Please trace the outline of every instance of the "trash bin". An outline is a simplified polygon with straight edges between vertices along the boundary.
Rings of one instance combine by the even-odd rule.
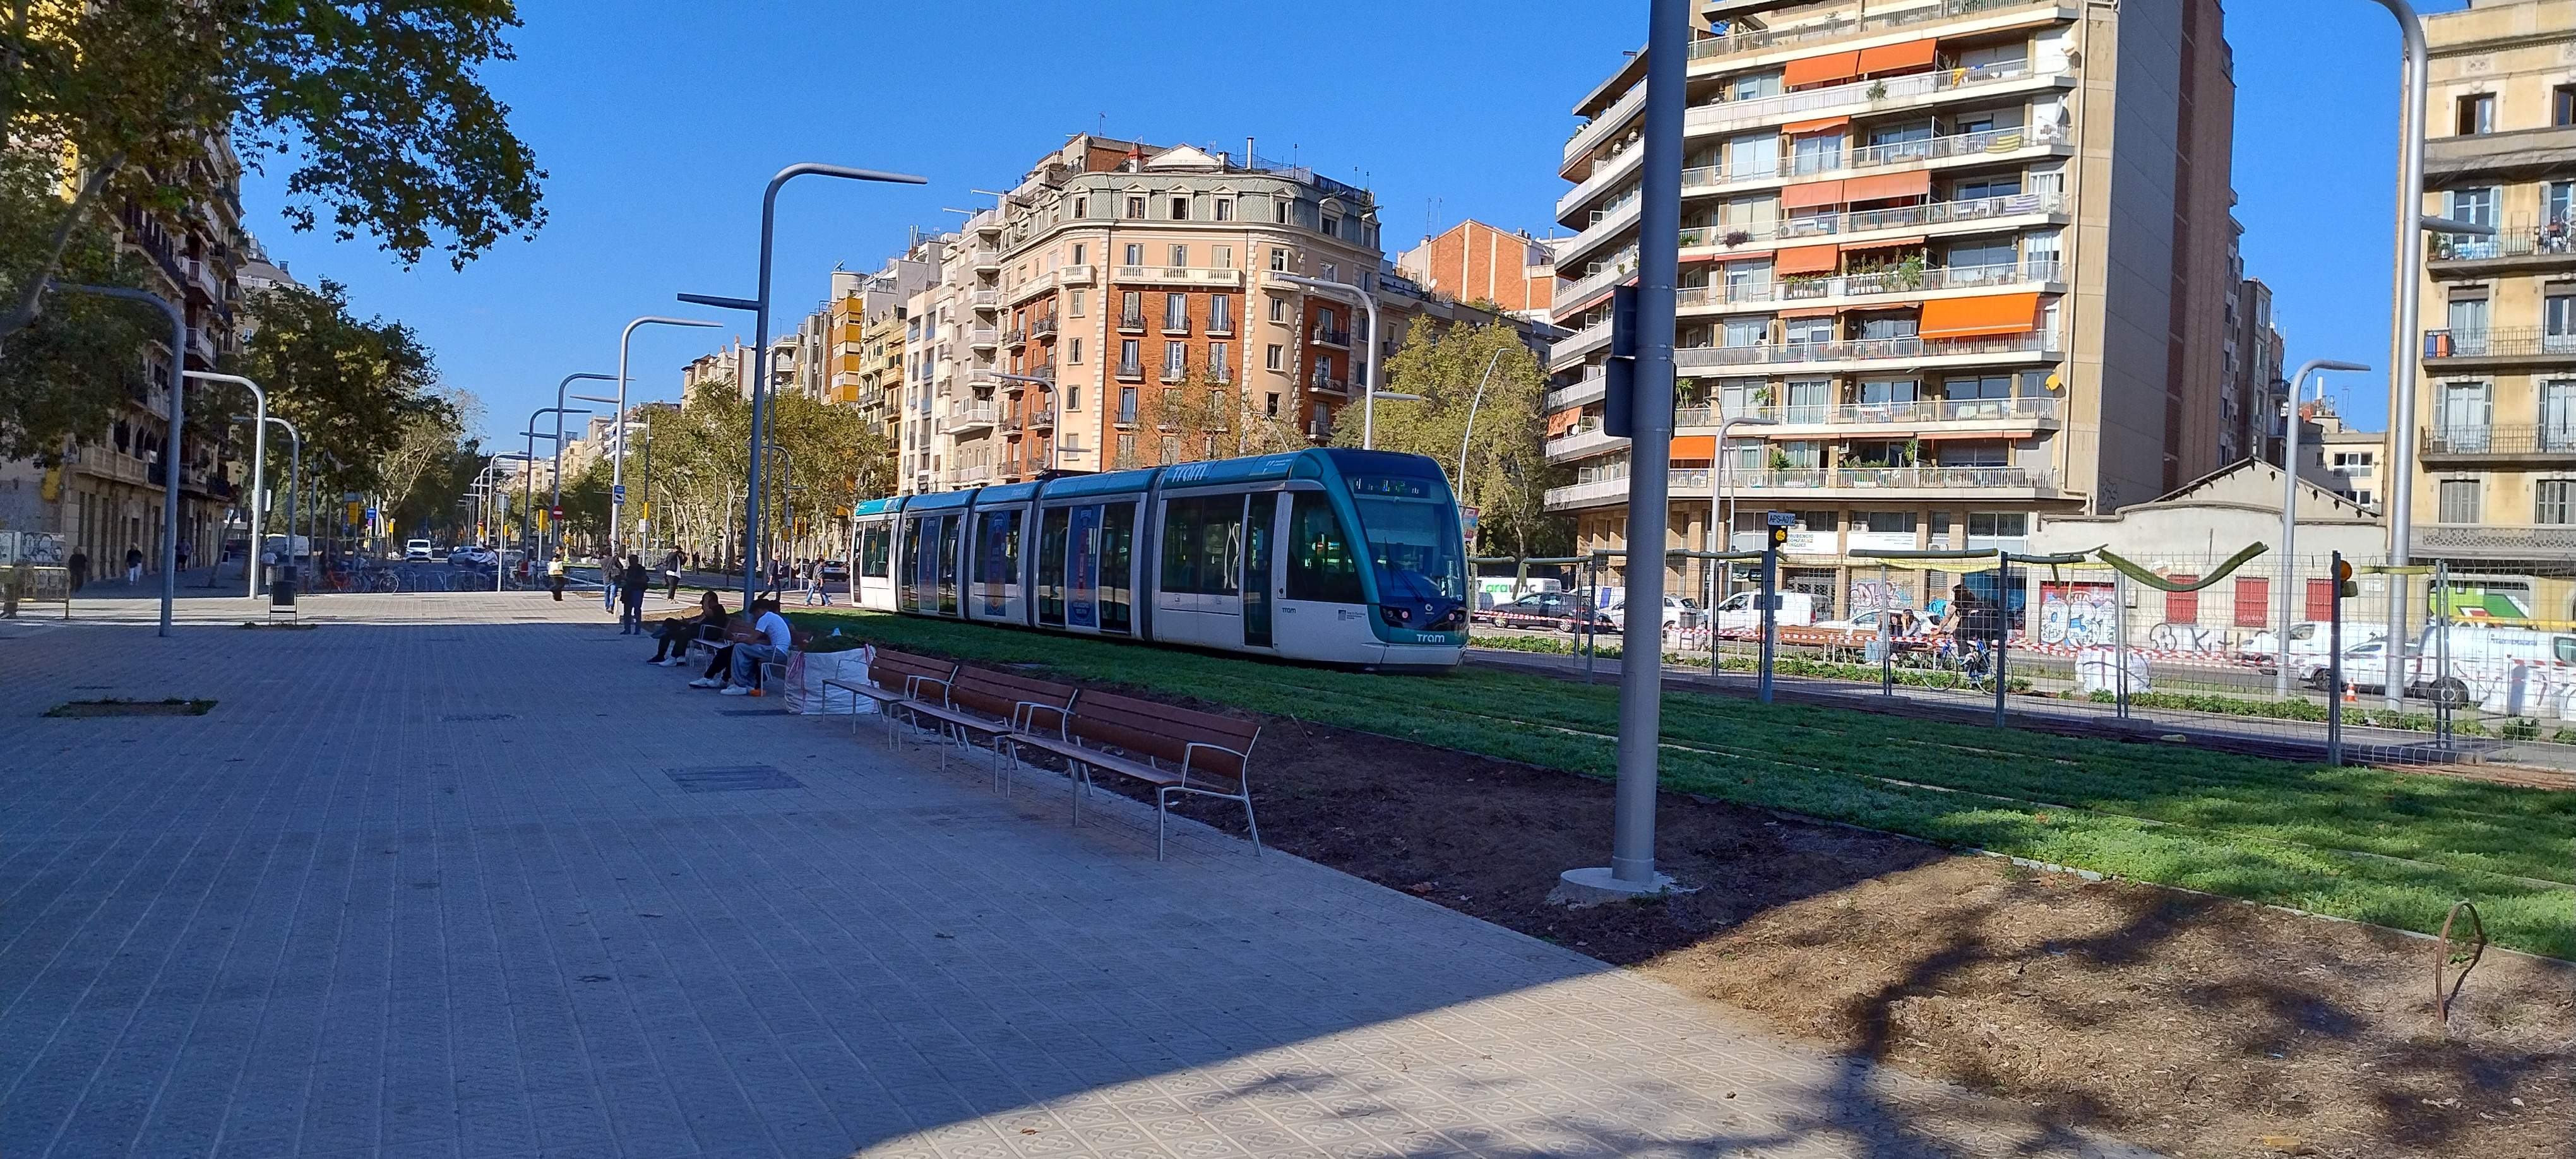
[[[296,565],[290,563],[271,564],[268,580],[269,607],[272,611],[281,610],[294,610],[295,604],[297,573]]]

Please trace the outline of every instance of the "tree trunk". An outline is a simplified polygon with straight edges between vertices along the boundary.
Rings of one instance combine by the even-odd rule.
[[[41,311],[42,297],[81,221],[95,207],[106,185],[123,161],[125,154],[119,153],[109,158],[88,175],[54,231],[42,262],[30,272],[15,301],[0,318],[0,343],[5,343],[8,337],[32,324]]]

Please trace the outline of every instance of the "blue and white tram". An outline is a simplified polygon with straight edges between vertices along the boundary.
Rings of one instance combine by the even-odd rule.
[[[1375,451],[1319,449],[870,501],[855,508],[852,569],[855,603],[878,610],[1366,666],[1455,667],[1468,635],[1464,550],[1456,503],[1438,463],[1423,456]]]

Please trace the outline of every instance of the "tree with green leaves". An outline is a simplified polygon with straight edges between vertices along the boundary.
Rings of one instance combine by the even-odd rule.
[[[1567,480],[1565,468],[1547,465],[1544,455],[1545,372],[1514,326],[1499,321],[1483,325],[1456,325],[1437,335],[1428,324],[1410,327],[1403,347],[1388,362],[1383,390],[1423,396],[1421,402],[1380,400],[1375,411],[1375,448],[1426,455],[1442,465],[1462,505],[1479,508],[1479,552],[1520,556],[1564,554],[1572,545],[1571,521],[1544,511],[1544,491]],[[1335,417],[1331,440],[1335,446],[1358,447],[1362,437],[1361,417],[1347,408]],[[1461,440],[1467,442],[1463,472],[1460,468]]]
[[[44,322],[0,343],[0,458],[34,458],[50,466],[71,442],[102,440],[128,397],[146,397],[145,366],[136,353],[155,337],[167,341],[166,320],[138,304],[84,294],[58,294]],[[53,187],[58,171],[49,158],[0,148],[0,286],[29,285],[61,224],[62,204]],[[57,275],[67,281],[133,287],[141,285],[139,262],[119,249],[102,221],[86,221],[60,238],[53,260]]]
[[[0,345],[10,344],[48,307],[43,291],[90,230],[121,204],[187,214],[231,195],[208,144],[228,139],[247,167],[287,159],[290,221],[303,230],[326,218],[336,238],[372,235],[407,265],[438,248],[459,268],[508,235],[531,233],[544,222],[535,157],[508,127],[508,109],[483,86],[480,68],[512,57],[505,35],[518,24],[512,0],[0,0],[0,131],[19,163],[72,167],[70,196],[58,202],[39,241],[0,268]]]

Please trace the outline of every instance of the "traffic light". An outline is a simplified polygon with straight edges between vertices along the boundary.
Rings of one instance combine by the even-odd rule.
[[[2332,568],[2335,585],[2335,595],[2337,599],[2355,598],[2360,594],[2358,584],[2354,578],[2355,572],[2351,563],[2342,559],[2338,552],[2333,561]]]
[[[1634,385],[1637,344],[1637,287],[1623,284],[1612,291],[1609,354],[1604,366],[1604,413],[1602,430],[1609,436],[1625,438],[1634,436]]]
[[[1789,527],[1773,525],[1767,529],[1768,541],[1772,549],[1785,548],[1789,539]]]

